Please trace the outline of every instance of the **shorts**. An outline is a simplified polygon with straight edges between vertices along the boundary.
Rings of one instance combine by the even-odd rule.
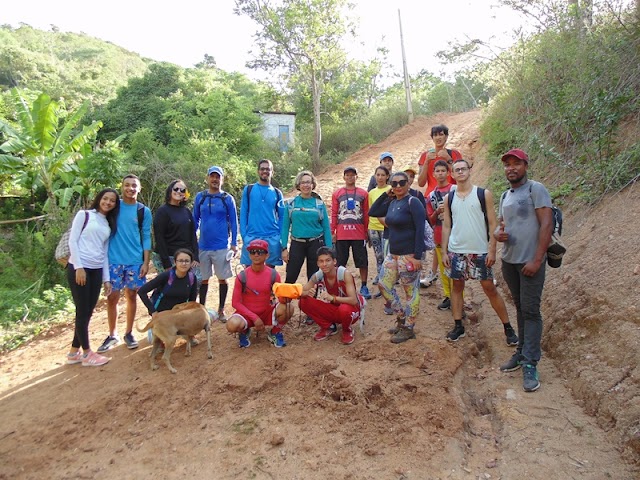
[[[349,249],[352,249],[354,263],[356,268],[368,268],[368,254],[365,240],[337,240],[336,245],[337,263],[341,266],[346,266],[349,256]]]
[[[471,279],[480,280],[489,280],[493,279],[493,275],[492,268],[486,266],[486,260],[487,254],[462,254],[450,252],[448,254],[450,262],[450,269],[445,270],[447,275],[451,280],[467,280]]]
[[[146,278],[144,277],[140,278],[140,271],[142,264],[132,265],[109,264],[109,271],[110,281],[112,285],[112,289],[115,291],[119,291],[125,288],[136,291],[146,283]]]
[[[212,276],[214,272],[219,280],[225,280],[232,277],[231,261],[226,259],[229,249],[222,249],[213,251],[209,250],[200,250],[199,254],[200,268],[202,279],[207,280]]]
[[[259,315],[258,316],[263,322],[264,326],[277,326],[278,324],[275,313],[276,309],[277,303],[272,305]],[[233,315],[236,315],[241,318],[246,322],[247,328],[252,328],[255,326],[253,320],[246,319],[244,316],[238,313],[234,313]]]

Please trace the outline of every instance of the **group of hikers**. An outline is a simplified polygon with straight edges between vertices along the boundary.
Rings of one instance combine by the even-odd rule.
[[[354,325],[362,320],[367,300],[383,297],[385,315],[395,315],[395,324],[389,330],[393,344],[416,338],[415,327],[420,308],[419,288],[430,286],[439,276],[444,296],[437,309],[452,311],[453,327],[445,336],[452,343],[464,338],[464,289],[466,280],[478,280],[503,326],[506,343],[517,348],[512,357],[499,368],[504,372],[523,368],[523,390],[534,391],[540,387],[537,370],[542,330],[540,305],[545,276],[545,257],[552,233],[551,199],[545,186],[526,177],[530,159],[524,151],[515,148],[501,156],[509,189],[499,198],[497,217],[493,193],[471,183],[472,164],[458,150],[446,148],[449,132],[444,124],[431,128],[433,146],[420,155],[417,165],[394,171],[394,154],[384,151],[366,190],[357,186],[358,170],[350,165],[343,170],[344,185],[333,192],[330,211],[315,190],[318,182],[311,171],[301,171],[294,180],[298,195],[287,200],[272,184],[273,164],[269,159],[260,160],[257,165],[258,181],[243,188],[239,214],[234,197],[224,190],[224,168],[214,165],[207,170],[206,189],[196,194],[192,210],[187,209],[188,191],[183,180],[173,180],[166,189],[165,203],[153,214],[137,199],[141,186],[138,176],[128,175],[123,179],[121,193],[111,188],[100,191],[89,209],[78,212],[72,224],[69,243],[68,281],[76,307],[75,332],[66,363],[100,367],[111,359],[102,354],[122,342],[117,332],[118,305],[122,290],[126,300],[126,323],[124,342],[130,350],[139,346],[132,332],[139,295],[151,316],[185,302],[197,300],[206,306],[209,282],[215,273],[219,295],[216,316],[238,339],[240,348],[251,346],[251,331],[266,331],[266,337],[277,349],[286,346],[282,328],[291,319],[294,310],[291,298],[273,296],[273,285],[282,281],[275,267],[286,263],[285,284],[295,284],[306,260],[306,282],[298,293],[300,310],[306,315],[306,322],[320,326],[313,339],[321,342],[340,332],[343,345],[354,343]],[[102,285],[107,299],[109,334],[95,353],[90,349],[88,327]],[[504,300],[494,284],[493,270],[498,242],[502,243],[502,272],[517,311],[517,334],[512,326]],[[235,313],[225,315],[229,279],[233,277],[232,260],[239,254],[244,269],[236,275],[231,304]],[[368,246],[373,249],[377,268],[369,290]],[[346,265],[350,257],[359,273],[360,289]],[[145,282],[152,261],[159,275]],[[156,249],[150,249],[152,224]],[[435,250],[431,260],[425,255],[429,249]],[[238,250],[238,232],[244,248]],[[411,187],[415,180],[422,191]]]

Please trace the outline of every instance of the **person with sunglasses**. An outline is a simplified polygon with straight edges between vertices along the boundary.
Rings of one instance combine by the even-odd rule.
[[[196,236],[196,230],[191,211],[186,206],[188,195],[187,187],[182,180],[178,179],[172,181],[167,187],[165,195],[165,204],[158,208],[153,219],[153,225],[155,241],[155,250],[152,256],[153,263],[158,273],[162,273],[173,266],[175,253],[179,249],[189,249],[198,259],[198,244]],[[194,272],[200,280],[200,271],[197,262],[193,262]]]
[[[396,326],[388,331],[393,334],[391,343],[400,343],[415,338],[414,328],[419,309],[420,298],[419,291],[421,260],[425,250],[424,242],[425,208],[421,202],[409,193],[410,187],[409,176],[404,172],[395,172],[391,178],[391,190],[387,201],[381,196],[371,208],[371,216],[379,217],[388,230],[388,252],[383,263],[379,283],[380,290],[387,303],[384,313],[397,314]],[[404,290],[405,300],[401,300],[396,289],[396,280]]]
[[[489,234],[496,229],[497,223],[492,192],[478,187],[471,183],[471,165],[465,159],[453,162],[453,171],[457,184],[445,197],[441,246],[442,250],[442,260],[447,270],[447,276],[454,282],[451,294],[451,309],[455,325],[453,329],[445,335],[448,341],[454,342],[465,336],[465,330],[462,323],[463,315],[463,293],[466,280],[474,279],[479,281],[484,292],[503,325],[507,344],[513,346],[518,344],[518,337],[510,323],[505,303],[494,283],[492,268],[496,259],[496,238]]]
[[[272,288],[274,283],[282,281],[280,275],[273,269],[265,264],[269,254],[269,243],[261,239],[254,239],[247,245],[247,251],[251,261],[251,265],[244,269],[242,277],[237,275],[235,281],[232,298],[232,305],[235,311],[228,319],[226,326],[228,332],[232,334],[237,333],[239,337],[239,348],[247,348],[251,345],[250,336],[251,328],[255,328],[259,332],[265,330],[265,326],[271,326],[270,330],[267,334],[267,338],[277,349],[287,346],[281,329],[291,318],[293,311],[291,303],[282,299],[272,302]]]

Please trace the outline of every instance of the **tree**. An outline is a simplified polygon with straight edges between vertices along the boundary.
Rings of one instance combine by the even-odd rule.
[[[0,131],[3,135],[3,142],[0,146],[0,163],[0,172],[10,172],[20,176],[24,186],[31,189],[35,186],[42,185],[46,191],[50,208],[56,210],[55,182],[60,179],[60,175],[73,169],[74,163],[82,157],[81,149],[93,139],[102,125],[99,120],[85,126],[78,132],[77,127],[88,110],[88,101],[74,111],[68,111],[63,103],[52,100],[46,93],[41,93],[30,107],[16,88],[12,92],[16,117],[15,127],[5,120],[0,118]]]
[[[313,107],[314,137],[312,152],[312,163],[314,167],[319,166],[322,135],[321,120],[321,100],[328,73],[337,69],[344,64],[346,56],[340,43],[347,31],[353,32],[353,26],[340,15],[344,10],[352,7],[346,0],[283,0],[277,4],[270,0],[236,0],[235,13],[246,15],[257,23],[260,29],[255,35],[258,52],[253,52],[256,58],[247,64],[251,68],[261,68],[277,73],[282,72],[286,75],[295,75],[307,84],[311,93]]]

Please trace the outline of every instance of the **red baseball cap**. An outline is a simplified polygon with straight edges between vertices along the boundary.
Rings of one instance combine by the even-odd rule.
[[[260,239],[255,239],[251,241],[247,247],[247,250],[257,249],[267,251],[268,253],[269,247],[268,243],[264,240]]]
[[[502,162],[503,161],[507,158],[511,156],[515,157],[526,162],[528,165],[529,159],[529,157],[523,150],[515,148],[517,149],[512,149],[510,150],[501,157]]]

